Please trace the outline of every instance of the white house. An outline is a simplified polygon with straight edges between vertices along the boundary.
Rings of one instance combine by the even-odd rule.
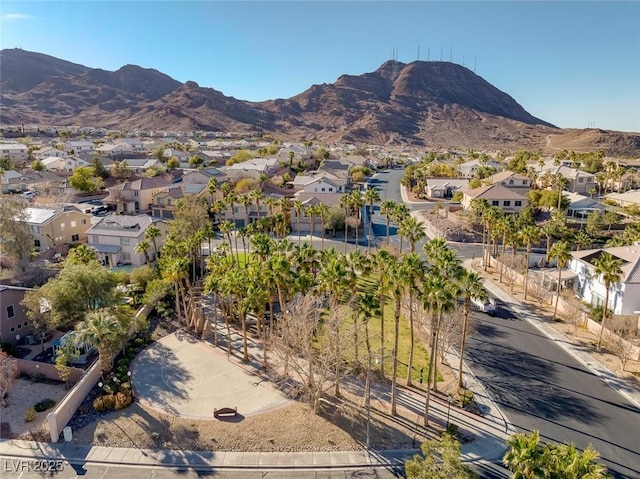
[[[606,294],[606,289],[601,277],[595,275],[594,260],[600,257],[604,251],[616,258],[622,260],[622,281],[618,284],[612,285],[609,295],[609,302],[608,306],[613,313],[619,315],[631,315],[640,310],[640,243],[630,246],[625,246],[572,252],[573,259],[569,262],[569,269],[577,274],[577,279],[574,283],[576,295],[582,300],[596,306],[603,305]]]
[[[23,175],[15,170],[6,170],[0,173],[0,185],[2,192],[6,192],[10,190],[17,190],[21,189],[21,184],[23,180]]]
[[[107,216],[87,230],[88,245],[97,252],[99,260],[107,266],[114,267],[118,265],[128,265],[139,266],[145,264],[146,260],[145,255],[134,251],[137,244],[145,239],[145,233],[150,225],[155,224],[163,234],[155,239],[159,251],[166,237],[167,222],[155,220],[147,215],[142,214],[136,215],[111,215]],[[155,252],[152,245],[147,252],[151,261],[155,260]]]
[[[466,162],[459,165],[458,168],[463,178],[470,178],[474,177],[477,170],[484,166],[492,167],[497,170],[501,167],[500,163],[491,160],[483,162],[480,160],[471,160]]]
[[[563,196],[568,198],[570,202],[567,213],[567,216],[581,220],[587,218],[592,212],[597,211],[604,214],[605,209],[604,205],[589,197],[577,193],[567,192],[563,192]]]
[[[91,165],[91,163],[76,156],[62,157],[57,157],[49,157],[42,160],[42,163],[47,171],[73,172],[77,168],[82,166],[86,167]]]
[[[640,206],[640,189],[633,189],[635,190],[630,190],[624,193],[614,193],[606,195],[607,198],[613,200],[621,206]]]
[[[311,172],[307,175],[298,175],[291,183],[295,191],[304,191],[310,193],[343,193],[346,191],[349,181],[347,176],[342,176],[324,171],[318,171],[314,172]]]
[[[67,152],[58,149],[54,147],[44,147],[34,152],[34,157],[37,159],[42,160],[49,157],[64,157],[68,156]]]
[[[454,192],[465,190],[469,184],[469,179],[435,178],[428,178],[426,187],[425,188],[425,192],[429,198],[450,198],[456,193]]]
[[[256,158],[232,165],[220,168],[229,178],[239,179],[244,177],[253,178],[259,178],[261,174],[270,175],[279,170],[279,160],[276,158]]]
[[[93,153],[94,149],[94,143],[90,141],[86,140],[72,140],[64,143],[64,148],[68,153],[82,155],[89,154]]]
[[[22,144],[18,143],[0,143],[0,158],[7,158],[12,161],[26,161],[28,158],[28,150],[26,146]]]

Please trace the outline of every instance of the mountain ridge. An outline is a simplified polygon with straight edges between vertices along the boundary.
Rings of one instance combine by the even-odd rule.
[[[586,150],[598,145],[609,153],[640,154],[640,135],[617,132],[605,132],[596,137],[592,134],[572,134],[530,114],[514,99],[465,67],[453,63],[416,61],[407,64],[391,60],[385,62],[374,71],[358,75],[340,75],[334,83],[315,84],[293,97],[255,102],[240,100],[208,87],[200,87],[194,80],[182,83],[155,69],[126,64],[114,72],[83,66],[47,55],[18,49],[0,50],[0,123],[77,124],[118,129],[246,131],[271,133],[287,139],[311,139],[321,141],[348,141],[361,143],[426,145],[432,147],[499,148],[559,148],[552,138],[565,136],[574,148],[582,148],[580,137],[584,136]]]

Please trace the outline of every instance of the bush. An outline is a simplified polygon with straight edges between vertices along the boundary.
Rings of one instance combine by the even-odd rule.
[[[132,402],[132,395],[123,392],[119,392],[115,395],[114,406],[116,410],[120,410],[129,406]]]
[[[451,423],[449,423],[446,428],[446,433],[454,437],[457,435],[458,429],[459,428],[457,424]]]
[[[45,378],[44,374],[40,373],[35,373],[30,376],[30,380],[34,383],[38,383],[42,382]]]
[[[459,393],[460,400],[462,407],[466,407],[467,406],[472,402],[474,397],[474,393],[472,391],[468,390],[461,390]]]
[[[28,408],[25,414],[25,422],[31,422],[36,419],[36,414],[37,414],[35,409],[34,406],[32,406]]]
[[[16,346],[10,343],[0,343],[0,350],[1,350],[7,353],[7,355],[16,357],[17,348]]]
[[[45,399],[35,404],[34,408],[36,412],[42,412],[47,410],[55,406],[56,402],[55,400],[49,399]]]

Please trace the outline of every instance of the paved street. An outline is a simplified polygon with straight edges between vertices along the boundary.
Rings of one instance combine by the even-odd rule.
[[[499,314],[493,317],[480,313],[473,314],[478,321],[477,331],[469,340],[466,357],[471,368],[516,429],[524,431],[539,430],[545,440],[557,442],[575,442],[581,449],[591,443],[599,451],[610,470],[618,478],[640,478],[640,411],[533,326],[507,309],[508,305],[499,303]]]

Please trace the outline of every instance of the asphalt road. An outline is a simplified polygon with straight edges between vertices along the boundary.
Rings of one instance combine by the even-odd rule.
[[[528,322],[515,316],[504,304],[499,304],[498,314],[494,317],[474,312],[477,323],[476,332],[469,339],[466,356],[468,364],[516,429],[523,431],[539,430],[544,440],[565,443],[573,442],[581,449],[591,444],[600,452],[604,461],[616,478],[636,479],[640,477],[640,411]]]

